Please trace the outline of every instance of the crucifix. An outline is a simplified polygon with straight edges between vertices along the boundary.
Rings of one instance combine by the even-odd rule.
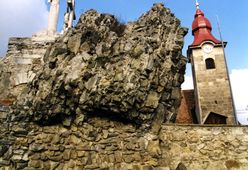
[[[195,5],[196,3],[196,8],[199,9],[199,5],[198,0],[194,0],[196,1]]]

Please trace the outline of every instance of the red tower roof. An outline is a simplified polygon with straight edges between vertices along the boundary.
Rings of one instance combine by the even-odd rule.
[[[206,18],[204,17],[204,13],[199,9],[196,10],[195,18],[192,24],[192,35],[194,36],[194,40],[191,46],[196,46],[200,45],[203,41],[211,41],[216,44],[220,44],[221,42],[214,37],[211,32],[212,28],[210,21]]]

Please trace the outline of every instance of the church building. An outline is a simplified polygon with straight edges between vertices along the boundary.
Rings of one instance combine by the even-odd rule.
[[[211,32],[212,28],[210,21],[205,17],[203,12],[199,9],[199,5],[200,4],[196,3],[197,8],[192,25],[192,33],[194,37],[194,40],[192,44],[188,46],[187,56],[190,63],[192,67],[192,73],[194,86],[194,90],[186,90],[182,91],[182,100],[177,119],[177,123],[186,123],[209,124],[236,124],[235,111],[230,83],[226,61],[224,52],[224,48],[227,43],[219,40],[214,37]]]

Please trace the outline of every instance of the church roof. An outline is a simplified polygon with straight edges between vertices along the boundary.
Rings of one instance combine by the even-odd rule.
[[[178,112],[176,120],[176,123],[189,124],[196,123],[195,120],[194,114],[195,112],[195,103],[194,90],[192,89],[190,90],[182,90],[181,93],[182,97],[181,99],[181,103]]]
[[[205,17],[203,12],[202,12],[198,6],[195,14],[195,18],[192,24],[192,33],[194,37],[194,40],[191,46],[196,46],[201,45],[202,42],[207,41],[211,41],[216,44],[220,44],[221,42],[214,37],[211,32],[212,28],[210,21]]]

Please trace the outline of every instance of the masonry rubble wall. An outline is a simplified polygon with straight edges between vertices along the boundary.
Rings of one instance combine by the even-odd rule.
[[[100,14],[93,10],[89,11],[82,15],[76,27],[70,30],[48,47],[45,53],[43,63],[37,71],[33,80],[25,86],[26,90],[21,95],[12,107],[8,111],[8,101],[4,101],[5,105],[0,109],[0,169],[60,169],[64,170],[71,169],[140,169],[144,170],[153,169],[167,170],[182,169],[247,169],[247,127],[226,127],[220,126],[206,127],[189,125],[185,126],[164,124],[174,121],[180,102],[180,88],[185,71],[186,59],[182,56],[183,38],[188,30],[180,26],[180,22],[170,11],[161,4],[155,4],[150,11],[140,17],[138,21],[125,25],[118,22],[113,15]]]
[[[78,126],[65,127],[61,125],[45,126],[41,126],[37,124],[18,120],[18,118],[8,117],[12,121],[6,124],[6,117],[1,119],[0,138],[0,169],[65,169],[118,169],[122,170],[131,169],[138,169],[145,170],[150,169],[173,170],[177,168],[185,168],[189,170],[210,169],[221,169],[225,170],[234,169],[238,169],[242,170],[248,168],[248,155],[247,150],[248,134],[248,130],[247,126],[209,126],[170,124],[163,124],[158,134],[155,134],[144,128],[132,124],[124,123],[112,120],[94,117]]]

